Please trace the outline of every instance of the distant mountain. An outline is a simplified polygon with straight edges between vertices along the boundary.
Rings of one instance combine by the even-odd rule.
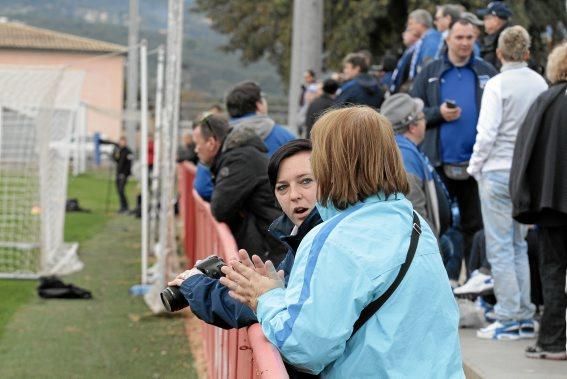
[[[281,81],[274,67],[265,61],[244,67],[240,62],[238,54],[227,54],[218,48],[226,41],[226,37],[219,34],[210,28],[206,18],[202,15],[190,10],[193,4],[193,0],[186,0],[186,11],[184,17],[184,31],[185,37],[183,58],[184,76],[184,88],[200,92],[207,97],[221,98],[230,86],[245,79],[251,79],[260,83],[266,92],[275,97],[280,98],[284,95]],[[0,16],[19,21],[35,26],[126,45],[128,40],[128,29],[127,25],[129,4],[127,0],[0,0]],[[147,38],[150,49],[166,42],[167,14],[167,0],[139,0],[141,22],[140,27],[141,38]],[[150,61],[149,70],[155,70],[155,62]]]

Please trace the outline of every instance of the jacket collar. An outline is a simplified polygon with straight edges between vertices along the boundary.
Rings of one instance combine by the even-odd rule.
[[[457,66],[453,64],[450,60],[448,56],[448,52],[445,52],[444,56],[443,57],[445,65],[445,70],[447,70],[454,67],[462,68],[463,67],[468,67],[473,68],[474,64],[476,63],[477,58],[474,56],[474,52],[472,52],[467,63],[462,66]]]
[[[326,221],[339,214],[343,212],[347,211],[351,208],[356,207],[362,204],[369,204],[393,200],[405,199],[405,197],[402,193],[398,193],[392,194],[388,197],[382,192],[376,194],[369,197],[364,200],[348,206],[346,209],[342,210],[335,208],[330,202],[324,206],[318,202],[316,206],[323,221]]]
[[[502,72],[509,70],[518,69],[528,67],[528,64],[525,62],[506,62],[508,63],[503,63],[503,64],[500,70]]]
[[[284,214],[276,219],[269,227],[269,232],[277,238],[288,245],[295,255],[295,253],[301,241],[309,231],[322,222],[322,220],[316,207],[313,209],[308,216],[299,227],[296,234],[292,236],[291,233],[295,226],[288,217]]]

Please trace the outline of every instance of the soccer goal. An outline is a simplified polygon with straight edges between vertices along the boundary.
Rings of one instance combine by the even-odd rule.
[[[63,240],[65,209],[71,131],[78,109],[84,73],[80,71],[66,70],[58,68],[0,66],[0,278],[33,278],[40,275],[65,274],[81,269],[82,265],[77,256],[77,244],[66,244]]]

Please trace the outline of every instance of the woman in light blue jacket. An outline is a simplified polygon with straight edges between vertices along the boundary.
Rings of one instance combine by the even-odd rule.
[[[414,224],[412,204],[404,197],[409,187],[391,127],[386,119],[368,107],[353,107],[331,111],[317,121],[311,133],[313,144],[312,163],[313,173],[318,183],[318,208],[324,222],[312,230],[303,240],[299,248],[287,287],[283,283],[269,261],[264,265],[255,257],[256,268],[235,261],[222,270],[228,275],[220,281],[231,289],[230,295],[247,304],[254,310],[266,336],[279,350],[285,360],[307,372],[320,373],[323,378],[463,378],[463,373],[458,331],[458,311],[440,255],[435,237],[426,222],[420,218],[421,229],[414,257],[405,276],[389,298],[361,327],[351,338],[353,327],[365,307],[386,292],[395,280],[407,257]]]

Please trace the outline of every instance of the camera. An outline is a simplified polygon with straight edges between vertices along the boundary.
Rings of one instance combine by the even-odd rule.
[[[160,294],[161,299],[163,304],[165,308],[168,312],[175,312],[184,308],[188,306],[189,304],[181,292],[179,286],[169,286],[163,290]]]
[[[160,293],[160,295],[163,305],[168,312],[175,312],[184,308],[189,305],[187,301],[181,292],[178,286],[169,286]],[[215,254],[198,263],[195,267],[208,277],[215,279],[218,279],[224,275],[221,270],[221,267],[225,266],[225,262]]]
[[[196,268],[201,271],[205,275],[214,279],[219,279],[225,275],[222,273],[221,268],[226,265],[224,261],[216,255],[212,255],[207,258],[196,265]]]

